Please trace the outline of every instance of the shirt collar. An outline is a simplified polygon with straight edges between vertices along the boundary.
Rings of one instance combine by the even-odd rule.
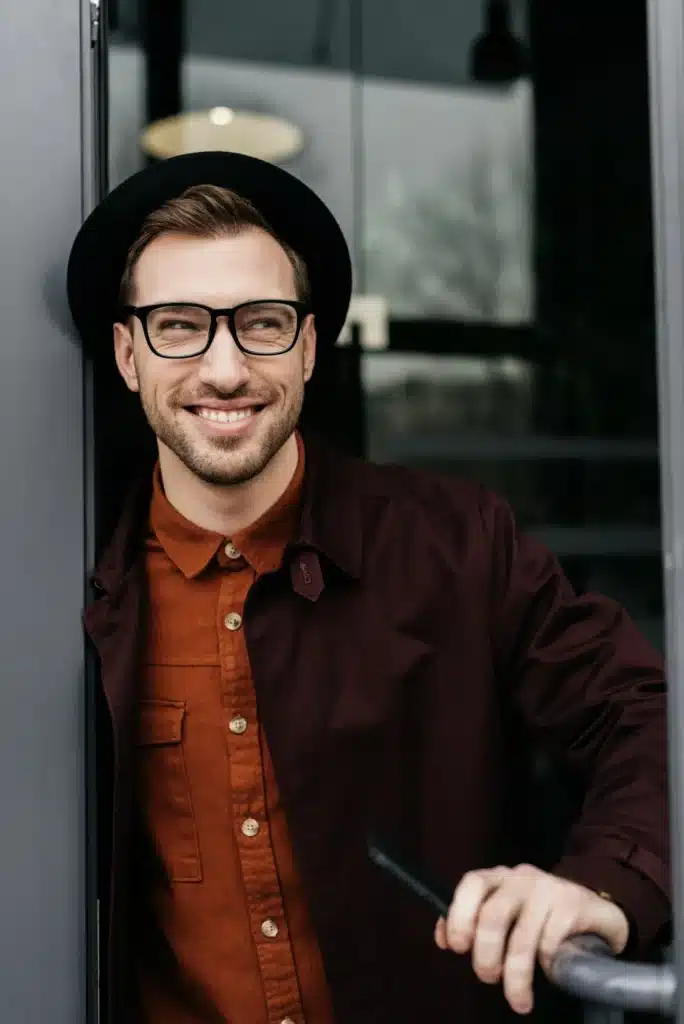
[[[292,541],[296,534],[301,512],[301,504],[306,461],[304,444],[299,433],[297,433],[298,458],[297,467],[290,483],[278,502],[259,519],[245,530],[237,532],[232,538],[232,542],[259,575],[276,570],[281,564],[286,547]]]
[[[295,536],[300,516],[301,493],[305,470],[305,456],[304,445],[298,433],[298,463],[292,480],[279,500],[253,524],[230,537],[204,529],[185,518],[169,501],[164,493],[159,464],[154,467],[150,511],[150,528],[170,559],[188,579],[195,578],[203,571],[229,540],[259,575],[277,569],[281,563],[286,546]]]
[[[306,451],[306,469],[302,489],[301,518],[291,546],[300,552],[312,549],[350,578],[359,579],[362,573],[364,509],[370,497],[365,483],[367,476],[358,460],[342,454],[313,431],[303,430],[303,447]],[[134,477],[114,531],[100,556],[90,580],[99,591],[113,595],[123,587],[130,574],[136,570],[144,550],[144,536],[149,527],[154,476],[154,460],[144,456]],[[209,535],[181,517],[174,522],[181,538],[186,534],[194,540],[201,534],[201,543],[206,545],[196,563],[184,566],[189,570],[202,571],[226,539],[218,534]],[[303,460],[300,469],[304,472]]]

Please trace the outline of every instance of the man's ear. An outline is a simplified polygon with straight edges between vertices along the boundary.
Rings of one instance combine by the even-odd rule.
[[[115,362],[120,373],[129,390],[139,393],[139,383],[134,358],[133,336],[131,330],[126,324],[116,322],[113,329]]]
[[[316,358],[317,340],[317,335],[314,314],[309,314],[305,321],[302,329],[303,333],[304,363],[304,378],[307,383],[310,380],[314,370]]]

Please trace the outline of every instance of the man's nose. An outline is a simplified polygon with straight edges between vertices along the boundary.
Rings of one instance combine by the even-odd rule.
[[[211,384],[224,391],[229,392],[234,391],[249,379],[249,369],[246,356],[239,348],[231,334],[226,318],[221,318],[218,322],[215,335],[209,348],[202,358],[199,373],[200,379],[205,383]]]

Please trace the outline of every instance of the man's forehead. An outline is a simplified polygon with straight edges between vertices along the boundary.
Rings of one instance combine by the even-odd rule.
[[[282,255],[287,261],[287,255],[281,245],[265,231],[257,227],[248,226],[236,230],[222,232],[212,235],[196,235],[166,231],[150,241],[141,254],[139,260],[148,262],[167,255],[177,258],[185,256],[189,259],[205,257],[219,258],[223,256],[228,257],[238,252],[243,258],[246,253],[263,253],[275,259]]]
[[[236,234],[205,238],[167,233],[152,241],[141,254],[134,272],[136,293],[144,293],[144,302],[164,301],[165,297],[157,297],[156,292],[177,281],[195,290],[213,292],[223,283],[230,284],[230,291],[251,287],[255,279],[274,290],[273,294],[291,290],[294,283],[294,271],[286,253],[275,239],[258,228]]]

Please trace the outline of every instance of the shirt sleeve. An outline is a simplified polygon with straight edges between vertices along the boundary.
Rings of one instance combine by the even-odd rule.
[[[582,779],[585,795],[581,814],[571,830],[556,873],[608,896],[624,909],[631,926],[629,950],[634,956],[650,947],[668,925],[670,916],[666,695],[662,656],[649,645],[621,605],[597,594],[576,595],[552,552],[519,530],[509,507],[499,498],[486,493],[481,506],[484,525],[491,547],[492,577],[491,603],[495,660],[500,679],[534,738]]]

